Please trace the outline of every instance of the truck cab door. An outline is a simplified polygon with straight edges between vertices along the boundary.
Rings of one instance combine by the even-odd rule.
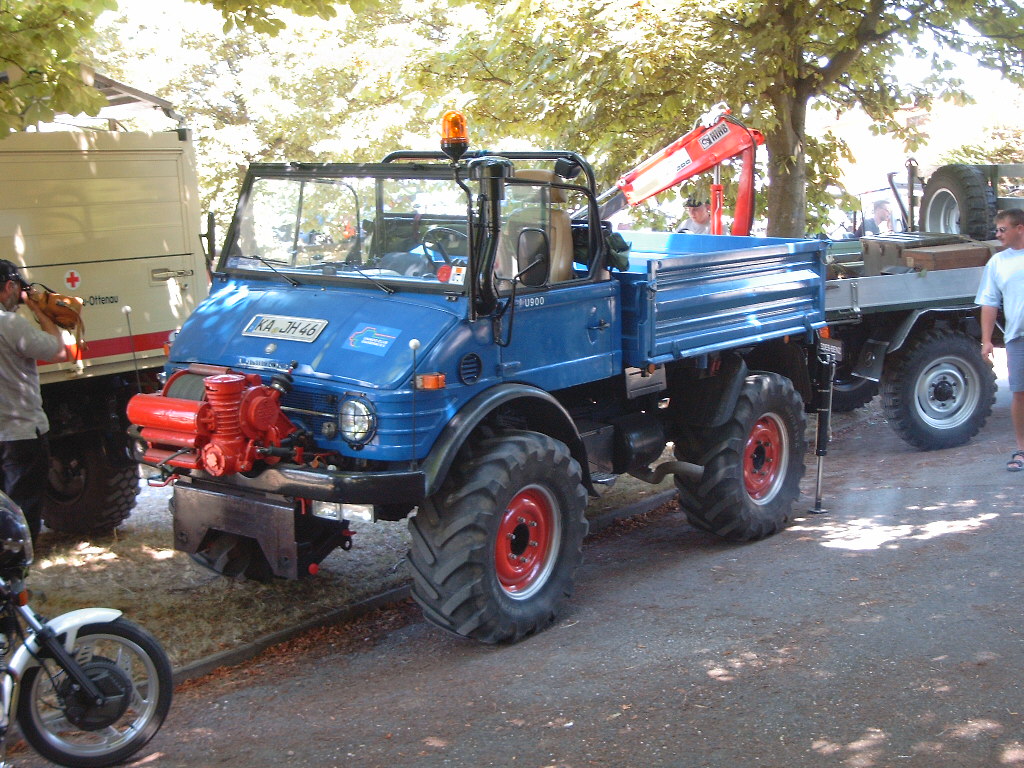
[[[621,370],[621,322],[619,314],[618,283],[609,279],[607,272],[598,265],[592,267],[577,261],[573,246],[573,223],[569,217],[572,189],[550,185],[566,182],[549,171],[518,171],[517,182],[507,187],[501,232],[495,264],[495,280],[503,303],[495,320],[495,334],[499,348],[500,372],[504,379],[531,383],[550,391],[612,376]]]

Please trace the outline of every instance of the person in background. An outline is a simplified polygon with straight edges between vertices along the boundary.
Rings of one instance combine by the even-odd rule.
[[[687,198],[684,205],[687,209],[688,215],[680,224],[675,231],[696,234],[709,234],[711,223],[710,206],[708,201],[700,201],[691,196]]]
[[[867,218],[863,221],[861,229],[860,236],[869,235],[877,235],[892,232],[893,228],[891,218],[891,213],[888,202],[884,200],[878,200],[873,205],[873,213],[872,218]]]
[[[69,352],[63,341],[60,330],[29,297],[26,284],[12,262],[0,258],[0,487],[24,512],[34,541],[41,530],[41,511],[48,470],[49,454],[47,435],[49,423],[42,406],[37,360],[48,362],[62,362],[68,360]],[[35,316],[38,328],[16,312],[19,303],[25,303]]]
[[[1004,336],[1011,401],[1011,418],[1015,434],[1016,447],[1007,463],[1007,471],[1019,471],[1024,469],[1024,210],[1014,208],[1001,211],[995,216],[996,236],[1005,249],[993,255],[985,266],[975,303],[979,305],[983,356],[991,357],[993,350],[992,340],[999,308],[1002,307],[1005,320]]]

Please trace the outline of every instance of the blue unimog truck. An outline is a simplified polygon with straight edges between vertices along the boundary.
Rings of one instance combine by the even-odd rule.
[[[377,164],[265,164],[250,168],[211,288],[173,343],[164,390],[132,399],[129,409],[142,461],[175,476],[172,506],[176,547],[224,575],[295,578],[314,573],[327,553],[353,544],[348,520],[410,520],[413,594],[429,620],[450,631],[486,642],[514,641],[552,624],[569,596],[587,532],[586,500],[624,472],[655,483],[672,473],[691,523],[733,542],[771,536],[787,521],[804,471],[805,413],[815,409],[829,363],[819,352],[818,329],[824,328],[824,244],[817,241],[629,232],[629,248],[599,217],[593,169],[571,151],[502,152],[470,151],[456,129],[437,152],[396,152]],[[672,445],[675,459],[653,466]]]

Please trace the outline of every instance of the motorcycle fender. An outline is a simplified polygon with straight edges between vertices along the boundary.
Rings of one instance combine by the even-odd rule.
[[[78,630],[87,625],[114,621],[123,614],[120,610],[94,607],[71,611],[46,622],[53,630],[58,637],[64,635],[64,647],[70,652],[77,638]],[[18,648],[12,656],[9,667],[19,679],[26,669],[39,664],[32,655],[39,652],[38,643],[34,635],[28,642]]]

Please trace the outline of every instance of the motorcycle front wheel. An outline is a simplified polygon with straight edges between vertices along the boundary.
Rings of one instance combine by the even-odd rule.
[[[50,761],[74,768],[97,768],[122,762],[142,748],[159,730],[167,714],[172,699],[172,674],[169,658],[154,637],[140,627],[122,618],[113,621],[87,625],[78,632],[72,655],[105,696],[102,705],[89,700],[54,660],[41,655],[43,665],[27,669],[22,679],[17,710],[17,719],[25,738],[36,751]]]

